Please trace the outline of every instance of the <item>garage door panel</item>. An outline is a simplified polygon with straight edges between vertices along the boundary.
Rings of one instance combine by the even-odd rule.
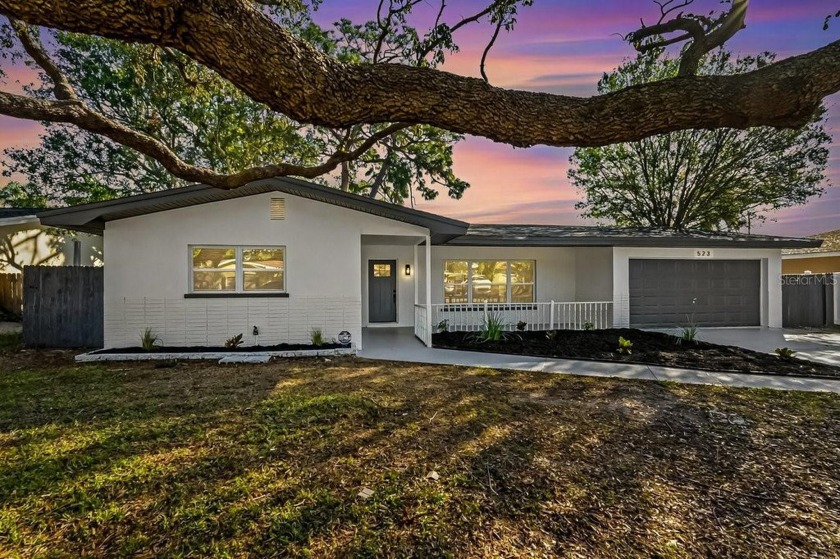
[[[684,326],[692,322],[700,326],[752,326],[760,324],[760,262],[756,260],[677,260],[631,259],[629,283],[630,289],[630,321],[632,326],[653,327],[667,327]]]

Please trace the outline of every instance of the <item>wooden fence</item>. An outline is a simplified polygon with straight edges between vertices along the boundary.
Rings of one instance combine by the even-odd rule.
[[[7,273],[0,273],[0,309],[19,317],[22,315],[23,301],[22,278],[21,274]]]
[[[819,328],[829,326],[834,323],[834,274],[810,274],[806,275],[782,275],[783,327],[814,327]]]
[[[81,267],[26,266],[23,275],[23,344],[30,347],[103,347],[103,268]]]

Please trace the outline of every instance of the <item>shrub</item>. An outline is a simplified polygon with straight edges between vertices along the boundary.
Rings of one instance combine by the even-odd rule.
[[[551,330],[546,332],[546,338],[549,342],[553,342],[557,339],[558,331],[556,330]]]
[[[320,328],[312,328],[310,332],[310,340],[312,345],[318,347],[319,347],[325,344],[322,331]]]
[[[472,337],[480,342],[486,342],[507,340],[510,336],[505,330],[505,325],[500,314],[496,313],[485,314],[482,320],[482,324],[479,330]]]
[[[781,359],[786,360],[791,360],[795,356],[796,352],[787,347],[783,347],[781,348],[776,348],[774,351]]]
[[[527,327],[527,322],[523,321],[519,320],[521,321],[518,321],[516,327],[518,331],[524,331]]]
[[[141,336],[141,347],[146,351],[150,352],[154,350],[158,344],[159,339],[158,335],[154,334],[152,328],[146,328]]]
[[[683,327],[680,334],[677,338],[677,343],[680,344],[687,343],[687,344],[695,342],[697,337],[698,332],[698,328],[692,325],[692,326]]]
[[[633,342],[622,337],[619,337],[618,343],[619,345],[617,352],[620,354],[624,354],[628,355],[632,353]]]
[[[449,320],[447,319],[443,319],[435,327],[437,331],[441,333],[445,333],[448,332]]]
[[[237,335],[230,338],[225,341],[224,347],[228,349],[234,349],[238,347],[243,344],[243,334],[241,333]]]
[[[587,322],[583,324],[583,330],[587,331],[591,331],[595,329],[595,327],[593,323],[591,322]]]

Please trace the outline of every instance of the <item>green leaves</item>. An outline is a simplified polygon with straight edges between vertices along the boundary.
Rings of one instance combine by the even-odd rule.
[[[810,125],[798,130],[781,130],[765,127],[742,131],[730,129],[681,131],[652,137],[637,142],[574,150],[568,176],[586,197],[577,207],[585,217],[611,222],[624,226],[714,230],[736,230],[767,218],[768,212],[804,203],[810,198],[823,192],[830,139],[823,126],[825,110],[821,108]],[[641,54],[602,78],[598,87],[600,93],[609,93],[631,86],[677,76],[679,63],[659,50]],[[762,67],[772,62],[776,56],[769,53],[735,59],[727,51],[719,51],[703,60],[700,74],[735,74]]]
[[[87,35],[43,31],[52,41],[51,54],[80,96],[93,109],[122,124],[162,142],[184,162],[226,173],[278,163],[317,165],[336,152],[349,152],[389,124],[359,125],[343,130],[303,125],[256,102],[220,76],[177,51],[143,44],[130,44]],[[14,205],[69,205],[184,186],[185,182],[170,175],[157,161],[93,133],[62,124],[48,124],[36,147],[6,149],[4,176],[23,176],[26,180],[0,192],[3,202]],[[435,198],[441,189],[458,199],[469,185],[455,176],[452,166],[452,147],[462,136],[427,126],[414,126],[376,144],[359,158],[346,164],[347,175],[344,182],[337,172],[318,181],[401,204],[415,192],[427,199]],[[325,30],[312,21],[310,11],[320,3],[288,0],[264,8],[267,14],[326,53],[350,63],[390,62],[410,65],[416,61],[422,41],[401,15],[383,37],[376,21],[357,24],[345,19]],[[52,98],[49,81],[30,90],[33,96]],[[0,53],[5,52],[5,40],[13,38],[0,27]]]

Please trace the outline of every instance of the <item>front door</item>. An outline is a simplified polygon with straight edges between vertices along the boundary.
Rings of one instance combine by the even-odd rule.
[[[370,260],[369,265],[369,323],[389,323],[396,322],[396,280],[397,268],[395,260]]]

